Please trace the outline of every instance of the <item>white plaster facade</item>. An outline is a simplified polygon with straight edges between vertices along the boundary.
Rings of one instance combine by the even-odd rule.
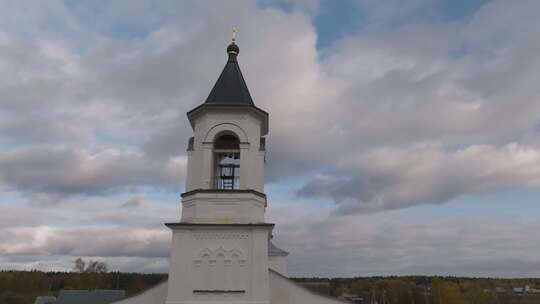
[[[269,262],[268,260],[269,268],[269,269],[273,270],[278,273],[284,276],[288,276],[287,265],[288,265],[286,256],[269,256]]]
[[[266,198],[254,192],[243,192],[229,191],[220,193],[206,192],[193,192],[184,194],[182,198],[182,222],[193,223],[219,223],[223,224],[240,223],[244,224],[251,223],[263,223],[266,204]]]
[[[323,296],[316,294],[297,284],[285,277],[271,270],[269,272],[269,279],[270,301],[271,304],[344,304],[339,300]],[[115,302],[115,304],[142,304],[165,303],[168,289],[168,282],[164,282],[150,289],[145,292],[121,301]],[[215,303],[223,303],[221,302],[212,302]],[[235,302],[239,304],[243,302]]]
[[[169,282],[174,288],[168,289],[167,304],[206,303],[269,303],[268,260],[267,246],[268,242],[268,236],[273,226],[269,225],[206,225],[197,224],[191,225],[175,224],[168,226],[173,230],[173,234]]]
[[[265,119],[249,108],[213,107],[193,114],[190,118],[194,132],[193,150],[188,150],[188,168],[186,182],[186,192],[198,189],[208,189],[212,188],[213,143],[217,136],[224,133],[231,133],[238,137],[240,144],[240,164],[241,172],[239,189],[251,189],[264,193],[264,162],[265,152],[260,145],[262,136],[266,135],[268,126]]]

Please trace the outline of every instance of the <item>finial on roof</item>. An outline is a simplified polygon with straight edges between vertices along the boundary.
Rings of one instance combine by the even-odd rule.
[[[236,57],[239,53],[239,48],[236,44],[236,35],[238,31],[237,31],[236,27],[233,27],[232,30],[232,37],[231,42],[227,48],[227,52],[229,55],[229,60],[231,60],[235,61],[236,59]]]
[[[205,102],[208,105],[233,105],[254,106],[253,102],[246,84],[243,78],[237,59],[239,48],[235,43],[237,30],[233,27],[232,36],[232,42],[227,46],[228,61]]]
[[[236,27],[232,27],[232,43],[235,43],[236,41],[237,28]]]

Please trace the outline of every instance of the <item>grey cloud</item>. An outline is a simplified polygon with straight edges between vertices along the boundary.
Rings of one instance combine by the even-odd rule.
[[[338,205],[337,213],[346,214],[357,212],[369,212],[400,208],[418,204],[431,204],[442,203],[464,194],[472,194],[520,185],[535,187],[540,186],[540,153],[536,148],[510,144],[504,147],[484,146],[472,146],[456,151],[446,151],[439,146],[423,145],[405,149],[391,149],[387,148],[370,151],[341,161],[341,169],[332,175],[317,177],[304,186],[297,194],[302,197],[313,197],[324,196],[332,198]]]
[[[328,177],[339,174],[335,181],[316,179],[299,193],[310,196],[331,195],[340,203],[342,210],[360,208],[356,201],[368,201],[374,209],[442,201],[470,191],[456,178],[444,179],[421,195],[402,195],[381,200],[390,184],[401,189],[408,185],[397,170],[393,175],[381,175],[377,170],[353,172],[341,169],[347,166],[361,170],[353,161],[367,151],[385,147],[401,149],[423,142],[438,142],[448,151],[460,147],[472,147],[479,142],[503,144],[511,140],[520,141],[520,134],[530,131],[539,119],[538,96],[534,81],[539,70],[533,63],[538,43],[533,39],[534,33],[518,33],[528,21],[513,20],[509,33],[517,42],[506,55],[495,53],[485,59],[478,59],[484,51],[474,43],[476,37],[488,34],[492,36],[503,29],[485,28],[506,5],[498,3],[490,5],[466,21],[427,27],[421,24],[406,25],[398,29],[348,36],[327,50],[327,55],[321,59],[315,48],[316,34],[309,18],[301,10],[287,13],[283,23],[278,10],[271,14],[250,3],[251,13],[204,4],[192,8],[198,13],[213,15],[221,8],[230,12],[242,26],[241,65],[257,104],[270,112],[272,128],[269,136],[267,176],[270,181],[277,182],[282,178],[319,172]],[[216,39],[227,20],[217,17],[187,29],[194,17],[183,14],[183,18],[172,20],[165,17],[147,35],[136,40],[104,39],[89,29],[83,34],[97,42],[83,54],[76,52],[71,42],[59,39],[42,42],[7,40],[12,50],[5,54],[21,59],[11,62],[12,70],[24,70],[31,81],[10,84],[14,91],[6,97],[28,98],[28,107],[33,103],[47,120],[23,120],[3,125],[9,140],[64,142],[83,150],[105,149],[112,145],[122,156],[113,161],[108,152],[98,153],[98,158],[87,162],[101,167],[92,177],[77,169],[86,158],[72,153],[53,151],[49,157],[64,153],[47,181],[40,170],[16,170],[14,165],[3,165],[14,173],[2,178],[9,186],[36,192],[95,194],[135,186],[169,187],[181,183],[158,172],[175,157],[182,155],[191,130],[184,116],[185,111],[203,100],[224,63],[226,38]],[[467,45],[467,52],[454,57],[447,55],[457,45]],[[26,149],[28,159],[43,158],[41,149]],[[130,16],[137,20],[145,9],[143,5],[133,8],[137,13]],[[8,114],[25,102],[7,103]],[[72,171],[70,178],[60,176],[59,167]],[[275,48],[276,38],[291,42]],[[59,107],[53,111],[43,108],[51,103]],[[33,47],[39,49],[39,56],[29,51]],[[350,164],[341,164],[339,159],[350,159]],[[257,29],[264,25],[266,29],[263,36]],[[42,66],[44,71],[32,70],[35,65]],[[497,184],[503,186],[516,184],[509,181]],[[39,87],[50,82],[50,90]],[[70,114],[58,117],[58,112],[66,111]],[[119,6],[110,11],[120,15]],[[45,95],[50,102],[38,102]],[[69,9],[54,11],[69,14]],[[108,159],[112,165],[100,164]],[[77,12],[70,18],[77,21]],[[87,147],[89,141],[96,147]]]
[[[43,143],[64,142],[78,143],[88,141],[91,137],[86,128],[81,127],[80,122],[78,122],[60,117],[56,118],[48,117],[47,118],[32,114],[26,116],[18,115],[16,119],[7,117],[0,122],[0,133],[10,135],[2,140],[10,144],[14,144],[18,145]]]
[[[64,197],[56,200],[54,206],[34,203],[35,197],[28,198],[24,196],[8,199],[5,195],[0,203],[0,209],[4,212],[0,214],[0,228],[4,229],[15,228],[28,228],[45,226],[52,227],[79,227],[112,226],[129,229],[142,229],[159,230],[165,228],[163,223],[177,221],[180,216],[180,205],[176,199],[160,201],[149,195],[138,194],[131,196],[126,195],[114,196],[96,196],[88,197],[83,195]],[[125,207],[126,202],[137,204],[136,208]]]
[[[274,234],[276,243],[291,253],[289,259],[291,275],[348,276],[427,274],[443,274],[463,276],[537,276],[540,272],[538,254],[539,235],[531,232],[539,230],[537,223],[516,221],[506,217],[450,216],[443,218],[424,218],[420,215],[409,215],[389,212],[366,215],[355,215],[343,217],[331,216],[327,210],[292,203],[271,203],[267,220],[277,224]],[[0,268],[10,268],[69,269],[73,260],[79,256],[88,257],[105,261],[114,269],[129,271],[167,271],[170,238],[170,233],[165,227],[148,229],[125,227],[66,227],[58,228],[39,226],[2,229],[0,233]],[[88,215],[95,218],[97,209]]]
[[[398,275],[422,274],[429,275],[482,276],[514,277],[519,276],[537,276],[540,272],[540,260],[534,253],[538,251],[538,236],[531,232],[538,228],[536,223],[524,223],[506,218],[467,216],[449,216],[444,219],[405,215],[391,212],[366,215],[356,215],[344,217],[329,216],[327,212],[288,204],[281,204],[270,209],[270,218],[276,222],[275,242],[282,248],[290,251],[289,268],[292,275],[345,276]]]
[[[150,135],[148,140],[142,144],[142,151],[148,156],[159,159],[172,157],[180,154],[184,154],[187,148],[187,143],[188,139],[191,135],[191,126],[187,126],[186,123],[179,123],[187,118],[181,117],[177,117],[170,126],[158,129]]]
[[[339,213],[369,212],[429,203],[442,203],[458,196],[521,186],[538,187],[538,148],[523,139],[535,133],[535,126],[540,118],[539,94],[534,81],[540,70],[534,58],[539,45],[536,33],[528,27],[530,18],[522,22],[509,16],[524,8],[513,5],[508,16],[504,11],[508,3],[494,2],[474,15],[471,22],[437,25],[428,30],[420,25],[406,26],[381,36],[379,32],[367,33],[362,37],[350,36],[335,45],[322,66],[332,78],[341,79],[341,99],[335,105],[337,112],[327,111],[329,118],[316,119],[327,128],[311,128],[315,136],[310,136],[306,128],[303,132],[304,157],[311,161],[311,170],[322,173],[299,191],[299,195],[307,197],[329,197],[338,202]],[[485,35],[498,38],[503,30],[507,35],[486,54],[486,50],[473,43],[475,36]],[[508,28],[488,27],[499,15],[512,18]],[[447,56],[456,45],[467,45],[467,50],[453,56]],[[435,143],[439,148],[417,148],[424,142]],[[301,152],[278,160],[286,164],[295,156],[301,158]],[[322,155],[312,159],[314,151],[323,151]],[[529,9],[534,9],[539,3],[528,2]],[[402,151],[393,156],[383,151]],[[508,142],[518,141],[517,150]],[[523,160],[523,153],[532,156]],[[337,130],[334,135],[326,130]],[[321,143],[314,149],[313,143]],[[522,166],[524,160],[528,165]]]
[[[181,177],[185,172],[185,162],[172,159],[161,161],[155,161],[134,153],[124,153],[114,150],[106,150],[96,154],[89,154],[86,150],[61,148],[53,148],[45,146],[38,146],[29,148],[23,148],[0,152],[0,181],[22,192],[35,193],[43,192],[47,193],[71,195],[76,194],[102,194],[121,189],[127,189],[146,186],[178,190]]]
[[[120,206],[128,208],[138,207],[143,203],[144,199],[144,198],[140,196],[136,196],[129,199]]]
[[[32,227],[61,222],[66,222],[67,218],[64,214],[52,213],[45,209],[24,206],[19,200],[15,200],[2,202],[1,209],[2,211],[0,215],[0,229],[23,227]]]
[[[3,241],[0,250],[4,255],[26,255],[38,254],[108,257],[128,256],[133,257],[166,257],[169,253],[169,240],[168,233],[164,227],[160,230],[140,229],[105,228],[73,228],[63,229],[42,226],[33,228],[5,229],[0,236]]]
[[[6,116],[13,112],[39,111],[47,120],[16,121],[4,127],[10,143],[29,144],[41,141],[51,143],[65,144],[86,150],[102,149],[112,145],[120,152],[140,149],[145,155],[144,162],[155,163],[183,154],[185,143],[191,131],[183,113],[204,100],[226,59],[224,49],[228,39],[207,39],[223,34],[216,30],[222,28],[228,22],[220,18],[210,19],[207,23],[199,24],[186,32],[186,26],[193,17],[164,23],[142,39],[132,41],[108,39],[101,39],[90,31],[81,34],[97,42],[82,54],[77,52],[72,42],[59,39],[39,43],[31,39],[27,42],[9,41],[12,46],[26,51],[28,59],[17,61],[12,70],[28,71],[30,81],[16,83],[12,88],[12,96],[18,100],[14,100],[4,94],[2,100],[7,102],[3,110]],[[261,52],[269,53],[273,59],[281,57],[298,66],[298,58],[287,58],[288,49],[272,50],[272,40],[260,40],[260,33],[248,30],[253,27],[254,20],[251,15],[236,11],[225,5],[247,30],[241,34],[244,38],[242,65],[254,66],[244,73],[250,74],[251,84],[257,88],[256,78],[270,71],[258,58]],[[283,29],[265,33],[266,37],[288,34],[291,40],[298,40],[310,48],[312,56],[308,61],[302,60],[300,64],[311,64],[315,58],[315,33],[303,13],[288,14],[288,25],[282,24]],[[59,185],[43,184],[27,183],[14,177],[5,181],[12,186],[28,186],[31,191],[99,193],[104,186],[85,183],[79,188],[74,185],[65,185],[67,189],[59,189]],[[270,27],[281,17],[262,11],[258,11],[262,18],[255,18]],[[196,4],[197,11],[218,15],[220,5]],[[263,91],[274,90],[266,86],[268,77],[260,79]],[[304,57],[305,51],[297,47],[295,54]],[[164,180],[147,177],[153,185]],[[43,72],[31,70],[32,66],[45,67]],[[41,88],[43,83],[51,83],[50,89]],[[253,2],[244,8],[257,8]],[[42,51],[37,55],[29,49],[37,49]],[[58,118],[57,112],[69,114]],[[77,142],[90,135],[83,144]],[[270,74],[276,76],[278,71],[274,70]],[[39,122],[43,128],[35,128]],[[69,9],[60,11],[69,14]],[[271,98],[267,101],[273,103],[275,99]],[[64,125],[57,123],[60,118]],[[86,147],[93,142],[94,147]],[[313,81],[310,86],[318,85]],[[21,97],[27,101],[20,102]]]

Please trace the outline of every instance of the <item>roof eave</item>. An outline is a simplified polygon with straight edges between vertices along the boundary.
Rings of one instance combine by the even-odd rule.
[[[251,111],[262,119],[261,136],[268,134],[269,126],[269,114],[265,111],[261,109],[254,105],[226,104],[212,104],[204,103],[191,110],[186,113],[191,126],[194,130],[195,124],[195,118],[209,109],[245,109]]]

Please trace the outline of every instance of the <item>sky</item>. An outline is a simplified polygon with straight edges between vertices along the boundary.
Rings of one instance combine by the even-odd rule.
[[[274,242],[289,253],[289,273],[294,276],[438,275],[509,277],[540,277],[540,89],[540,29],[538,22],[539,0],[376,0],[176,1],[172,0],[60,1],[0,0],[0,149],[0,269],[70,270],[76,257],[105,261],[111,270],[142,272],[167,272],[171,233],[162,223],[180,220],[180,193],[184,192],[187,141],[192,132],[185,113],[205,100],[226,61],[232,26],[238,27],[239,62],[255,104],[270,113],[270,132],[267,139],[266,190],[268,197],[267,221],[275,223]]]

